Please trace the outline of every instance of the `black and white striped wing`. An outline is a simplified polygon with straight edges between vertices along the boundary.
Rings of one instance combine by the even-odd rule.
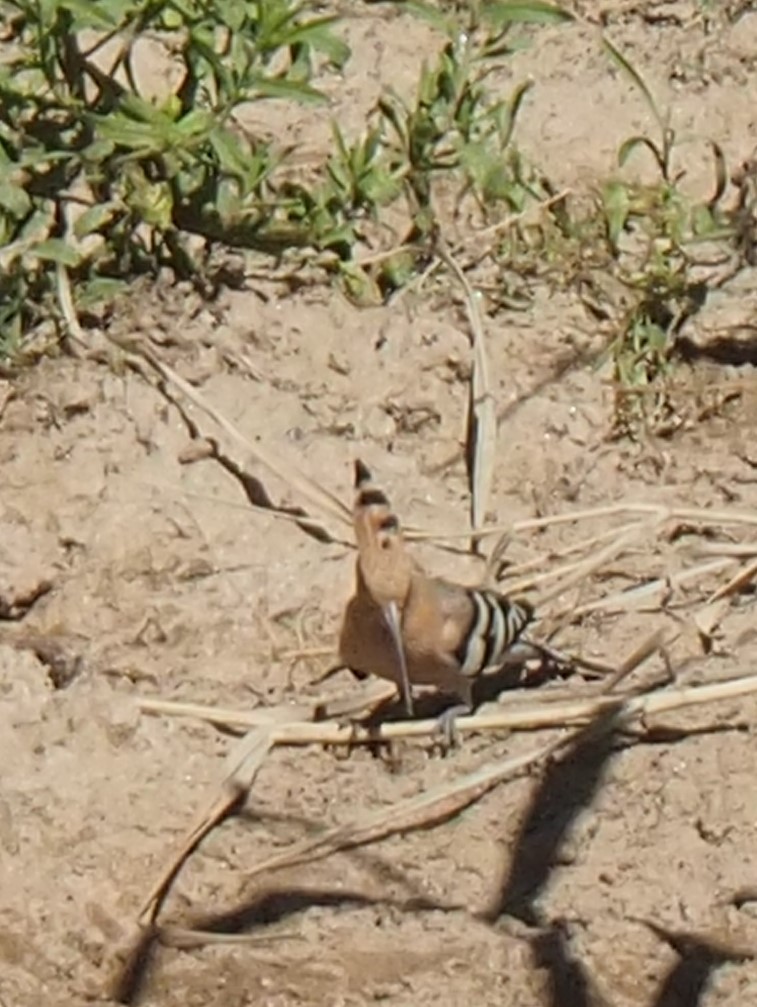
[[[472,606],[472,616],[466,631],[462,636],[455,652],[461,673],[468,677],[474,677],[489,668],[497,667],[502,663],[507,652],[518,639],[533,617],[533,608],[526,601],[510,599],[503,595],[488,590],[470,589],[466,592]]]

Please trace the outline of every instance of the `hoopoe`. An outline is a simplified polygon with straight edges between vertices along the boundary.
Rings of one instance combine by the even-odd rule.
[[[528,601],[511,599],[484,588],[471,588],[428,576],[407,552],[400,525],[383,491],[376,487],[367,466],[357,460],[355,467],[355,496],[353,519],[358,552],[355,593],[348,603],[340,635],[339,651],[342,664],[356,672],[371,674],[396,682],[408,715],[413,715],[412,685],[429,685],[459,698],[461,704],[444,713],[441,724],[449,736],[457,713],[472,711],[472,689],[475,678],[487,668],[497,667],[531,620],[534,612]]]

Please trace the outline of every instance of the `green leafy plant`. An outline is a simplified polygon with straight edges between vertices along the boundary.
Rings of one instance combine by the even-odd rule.
[[[513,34],[518,25],[567,22],[573,18],[558,6],[533,0],[529,3],[468,3],[446,12],[416,0],[407,0],[401,7],[428,21],[448,39],[435,61],[422,63],[414,101],[404,98],[389,88],[380,98],[368,132],[350,148],[339,132],[330,165],[332,188],[325,199],[348,196],[352,210],[362,209],[368,218],[376,219],[381,206],[403,197],[409,212],[408,228],[395,255],[380,256],[374,279],[345,259],[339,268],[353,290],[375,298],[407,281],[417,261],[422,261],[441,226],[437,184],[445,184],[446,202],[458,205],[471,192],[484,216],[496,206],[520,212],[529,201],[544,199],[545,192],[537,175],[528,169],[512,142],[516,122],[532,82],[517,85],[507,98],[494,98],[488,81],[505,57],[523,47],[525,42]]]
[[[435,175],[460,168],[482,204],[504,201],[513,209],[521,209],[529,193],[527,184],[521,176],[517,156],[507,156],[516,122],[531,82],[520,83],[508,98],[494,100],[486,83],[503,58],[521,48],[524,42],[513,35],[514,28],[525,23],[564,23],[573,18],[556,5],[533,1],[529,3],[474,3],[467,5],[467,21],[462,25],[444,16],[428,5],[413,1],[406,5],[445,33],[449,40],[434,66],[422,66],[415,105],[409,106],[390,90],[378,106],[393,130],[396,155],[404,161],[406,183],[419,209],[427,209],[430,201],[429,184]]]
[[[719,147],[712,142],[715,180],[713,195],[704,203],[692,201],[680,185],[686,172],[675,170],[675,151],[680,142],[667,117],[662,115],[645,81],[618,49],[605,39],[604,46],[613,63],[635,84],[649,106],[658,135],[635,135],[623,142],[618,153],[618,163],[621,168],[636,151],[645,150],[651,154],[660,179],[652,184],[630,183],[616,178],[606,182],[601,191],[601,207],[605,222],[605,234],[617,274],[632,297],[630,307],[622,314],[618,333],[609,347],[617,389],[616,420],[619,431],[631,433],[654,413],[667,410],[662,386],[671,373],[676,337],[684,322],[699,310],[706,296],[706,284],[699,275],[694,250],[696,245],[733,237],[732,221],[720,205],[726,186],[725,162]]]
[[[315,5],[298,0],[9,0],[2,4],[6,55],[0,70],[0,352],[13,352],[28,329],[57,312],[59,270],[67,269],[79,308],[111,294],[134,273],[169,266],[177,275],[202,275],[207,251],[218,245],[281,255],[294,250],[338,273],[353,297],[375,299],[411,278],[438,226],[434,189],[439,179],[452,180],[460,200],[471,192],[483,211],[499,202],[516,211],[544,193],[511,144],[513,129],[530,84],[518,85],[507,99],[492,99],[488,76],[524,42],[517,27],[572,20],[559,6],[541,1],[457,3],[445,10],[414,0],[402,7],[432,22],[448,40],[438,58],[422,68],[414,103],[388,91],[380,100],[365,135],[349,141],[335,124],[332,151],[326,163],[299,175],[286,162],[290,152],[244,130],[236,117],[243,104],[271,99],[318,104],[326,99],[312,84],[314,72],[324,62],[342,68],[349,51],[335,32],[335,18],[314,14]],[[376,274],[355,262],[355,251],[385,229],[384,210],[394,203],[392,221],[405,217],[407,233],[399,250],[376,254]],[[174,82],[157,98],[142,85],[137,67],[139,46],[147,41],[158,48]]]
[[[186,240],[187,233],[231,245],[269,250],[320,243],[313,221],[293,215],[272,181],[283,155],[270,144],[245,134],[234,118],[242,103],[273,98],[316,103],[325,100],[309,83],[315,61],[322,58],[340,67],[348,57],[347,47],[333,32],[334,18],[307,16],[306,5],[292,0],[180,0],[10,0],[3,4],[6,57],[0,67],[0,240],[2,255],[0,338],[6,351],[19,344],[22,332],[44,315],[54,291],[56,265],[70,269],[78,283],[78,298],[91,299],[112,289],[112,282],[138,271],[168,265],[184,275],[196,268]],[[133,61],[138,42],[158,39],[177,82],[159,101],[142,92]]]

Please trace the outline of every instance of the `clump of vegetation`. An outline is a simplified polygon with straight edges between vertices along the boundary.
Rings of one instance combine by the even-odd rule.
[[[700,205],[687,198],[674,164],[678,139],[641,77],[616,48],[605,42],[608,58],[639,87],[648,104],[656,132],[627,139],[619,152],[619,165],[645,150],[660,176],[652,185],[609,179],[590,208],[579,210],[521,157],[512,137],[532,82],[517,83],[505,97],[491,79],[509,56],[524,46],[531,25],[570,23],[573,15],[545,1],[440,3],[403,0],[402,9],[430,22],[443,39],[437,57],[421,66],[413,98],[384,90],[362,135],[351,139],[334,123],[331,155],[301,173],[289,162],[290,151],[242,126],[241,107],[270,99],[324,106],[328,102],[316,84],[324,69],[342,70],[350,56],[335,17],[316,14],[317,5],[298,0],[45,0],[7,0],[2,4],[4,53],[0,78],[0,354],[13,355],[42,320],[58,319],[62,270],[67,273],[78,310],[112,294],[137,273],[169,267],[175,275],[207,282],[213,248],[233,248],[285,258],[295,271],[313,263],[335,276],[357,302],[377,302],[424,270],[440,237],[449,238],[460,206],[483,225],[463,268],[473,272],[486,257],[492,307],[522,303],[536,280],[573,286],[616,323],[608,351],[614,371],[618,429],[629,433],[648,417],[649,391],[658,409],[681,326],[703,303],[708,283],[695,249],[726,243],[737,265],[753,254],[754,173],[746,172],[736,208],[722,208],[727,175],[721,150],[712,144],[715,169],[712,197]],[[134,58],[145,43],[157,47],[173,81],[157,98],[140,81]],[[596,277],[609,272],[628,293],[622,309],[609,303]]]
[[[3,4],[5,57],[0,67],[0,241],[3,246],[0,329],[5,352],[17,347],[23,333],[51,311],[57,263],[71,270],[80,304],[109,293],[117,282],[143,270],[167,265],[183,276],[200,268],[186,239],[192,234],[233,246],[270,249],[329,241],[314,219],[295,221],[273,180],[283,155],[272,144],[247,133],[234,118],[243,103],[273,98],[324,104],[325,98],[309,83],[315,65],[321,58],[340,68],[349,56],[347,47],[334,32],[334,18],[309,16],[305,5],[289,0],[219,0],[211,5],[198,0],[94,0],[85,4],[74,0],[10,0]],[[134,55],[145,40],[160,45],[174,73],[175,85],[158,100],[148,95],[135,72]]]
[[[313,5],[292,0],[181,0],[95,0],[86,4],[75,0],[10,0],[3,4],[6,55],[0,67],[0,240],[3,246],[0,286],[2,348],[6,354],[18,348],[24,333],[55,312],[57,270],[68,269],[79,307],[107,295],[136,272],[168,266],[179,276],[198,275],[205,264],[190,236],[205,238],[204,249],[215,244],[281,255],[294,249],[326,254],[321,260],[357,286],[369,280],[351,261],[362,230],[388,204],[411,195],[413,207],[408,219],[410,237],[428,234],[433,224],[430,195],[434,175],[455,172],[483,198],[522,199],[515,166],[499,159],[509,142],[524,89],[518,89],[512,100],[490,103],[484,85],[487,68],[508,52],[507,37],[513,22],[568,17],[546,3],[471,5],[469,27],[483,34],[474,47],[463,38],[456,24],[420,2],[404,5],[435,22],[451,38],[435,67],[424,67],[414,107],[387,93],[365,135],[351,143],[334,126],[334,154],[304,182],[284,171],[288,151],[244,129],[236,116],[243,104],[272,98],[323,105],[327,100],[312,84],[314,72],[325,62],[340,70],[350,54],[337,32],[335,17],[314,15]],[[144,41],[161,46],[175,82],[159,99],[147,93],[135,69],[135,53]],[[390,262],[383,273],[397,284],[407,272]]]
[[[614,272],[629,293],[629,304],[619,317],[616,335],[609,348],[616,390],[615,419],[618,433],[633,434],[640,425],[653,424],[658,432],[668,433],[676,428],[675,410],[665,390],[676,352],[676,339],[686,321],[704,305],[709,285],[708,277],[718,246],[732,245],[736,236],[733,213],[721,205],[727,185],[726,167],[722,152],[715,142],[710,144],[713,155],[713,192],[707,201],[697,202],[688,197],[681,185],[685,172],[674,167],[678,138],[640,74],[608,40],[603,43],[612,62],[631,79],[646,100],[657,134],[628,137],[617,154],[620,168],[636,151],[647,151],[660,177],[652,184],[628,183],[615,178],[603,186],[601,205]],[[698,260],[697,249],[704,248],[707,254]],[[744,258],[738,256],[733,265],[738,269]]]

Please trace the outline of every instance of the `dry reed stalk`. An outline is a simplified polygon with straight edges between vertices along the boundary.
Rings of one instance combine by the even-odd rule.
[[[473,358],[468,405],[468,428],[467,433],[468,453],[471,460],[471,527],[475,533],[484,526],[490,499],[496,449],[497,423],[494,401],[491,391],[485,332],[477,296],[464,272],[441,238],[437,243],[437,254],[455,277],[463,290],[470,329]],[[477,546],[478,538],[475,534],[472,539],[473,548]]]
[[[616,698],[601,694],[587,698],[547,703],[517,703],[510,708],[456,718],[456,727],[461,734],[486,731],[529,731],[585,724],[619,702]],[[278,723],[270,727],[272,744],[294,746],[314,744],[329,745],[373,744],[404,739],[435,738],[438,734],[438,722],[434,719],[418,721],[401,721],[366,727],[355,724],[345,725],[329,722],[292,722]],[[647,716],[693,705],[723,700],[757,691],[757,674],[704,686],[659,690],[647,696],[628,699],[627,717]],[[213,707],[191,706],[191,714],[183,714],[181,703],[178,710],[165,703],[161,711],[166,714],[189,715],[229,727],[244,728],[256,723],[254,715],[243,711],[225,711]],[[649,640],[641,648],[649,656],[660,643],[653,637],[656,646],[651,649]],[[618,683],[628,674],[623,665],[616,672]]]
[[[277,931],[271,934],[265,933],[228,933],[213,931],[198,930],[175,926],[161,926],[156,927],[156,938],[165,946],[185,950],[202,947],[234,944],[243,945],[268,944],[286,939],[303,939],[303,935],[294,931]]]
[[[526,519],[506,524],[488,525],[477,532],[480,537],[522,532],[539,532],[549,527],[621,515],[643,514],[659,516],[661,521],[675,515],[665,506],[640,503],[611,504],[610,505],[562,514],[552,515],[540,518]],[[470,537],[470,530],[424,530],[405,525],[405,536],[409,541],[450,540]]]
[[[239,711],[229,708],[153,699],[144,697],[137,700],[138,710],[147,714],[199,719],[220,726],[246,730],[285,723],[296,723],[345,717],[357,717],[378,707],[396,695],[396,687],[390,682],[376,680],[350,694],[331,697],[316,697],[307,703],[288,704],[245,711]]]
[[[110,332],[106,332],[106,337],[125,353],[125,359],[136,366],[140,373],[144,373],[142,363],[148,364],[165,381],[177,388],[190,402],[213,420],[228,436],[253,458],[318,509],[341,525],[351,527],[351,513],[340,499],[312,478],[302,474],[299,465],[285,460],[282,445],[269,449],[247,438],[229,419],[171,367],[147,347],[129,339],[119,340]],[[87,348],[86,340],[75,313],[68,274],[64,266],[59,265],[57,272],[58,299],[65,322],[72,339],[83,348]],[[301,523],[309,519],[303,515]]]
[[[580,540],[567,546],[541,553],[537,556],[518,564],[514,564],[506,569],[499,583],[504,583],[515,577],[528,573],[532,570],[542,568],[549,562],[565,558],[580,552],[587,552],[591,550],[597,545],[609,538],[615,538],[626,532],[634,529],[640,522],[633,521],[616,528],[610,528],[601,533]],[[513,586],[508,583],[507,590],[511,593],[522,590],[526,590],[546,580],[553,579],[562,572],[567,572],[570,567],[561,567],[557,571],[547,570],[535,575],[529,580],[524,578]]]
[[[593,555],[577,564],[572,564],[573,569],[557,584],[538,599],[537,607],[542,606],[547,602],[559,596],[571,588],[586,580],[609,561],[617,558],[631,545],[638,541],[642,534],[651,530],[648,522],[640,522],[636,526],[621,534],[613,541]],[[518,590],[511,586],[510,591]]]
[[[757,558],[746,565],[723,585],[714,592],[711,595],[707,600],[708,603],[713,603],[732,595],[751,582],[757,574]]]
[[[138,924],[144,929],[153,925],[172,883],[185,861],[208,833],[221,822],[249,791],[257,774],[274,742],[272,732],[259,727],[252,730],[231,749],[224,764],[224,774],[217,794],[204,812],[200,814],[150,891],[139,913]]]
[[[446,821],[480,798],[504,780],[546,758],[563,747],[567,739],[561,738],[539,747],[531,752],[495,763],[468,774],[452,784],[439,785],[417,796],[366,816],[359,821],[332,828],[318,836],[293,844],[287,849],[253,866],[246,874],[246,880],[283,869],[308,864],[327,857],[339,851],[366,845],[394,835]]]
[[[288,849],[254,866],[247,874],[247,880],[264,874],[306,864],[322,859],[336,852],[375,842],[395,834],[430,826],[447,820],[477,800],[498,784],[517,773],[553,755],[574,741],[575,731],[525,754],[488,765],[451,783],[438,786],[422,794],[371,814],[358,821],[335,827],[317,837],[295,843]],[[652,693],[625,700],[610,696],[604,697],[602,709],[595,708],[588,722],[596,724],[599,731],[613,730],[637,718],[699,703],[712,702],[757,691],[757,675],[748,678],[711,686]]]
[[[708,555],[727,556],[742,558],[750,558],[757,555],[757,543],[752,542],[746,543],[715,543],[705,542],[697,545],[693,552],[694,555],[704,556]]]
[[[172,368],[158,358],[156,354],[144,347],[136,347],[136,355],[141,357],[157,371],[163,379],[174,385],[190,402],[207,415],[236,443],[260,464],[264,466],[293,490],[343,526],[351,526],[351,516],[349,510],[341,500],[310,477],[302,474],[298,465],[284,460],[281,445],[277,445],[275,450],[262,447],[260,443],[249,440],[240,430]],[[135,347],[128,347],[129,353],[135,353]]]
[[[665,596],[672,589],[697,580],[709,574],[716,573],[734,564],[737,560],[731,556],[694,567],[647,583],[602,599],[576,606],[572,611],[574,618],[595,611],[612,612],[626,611],[646,602],[655,595]]]
[[[709,528],[721,525],[757,525],[757,513],[718,511],[677,507],[643,502],[628,502],[587,509],[539,518],[521,520],[507,524],[489,525],[479,530],[478,537],[497,535],[504,533],[536,532],[555,526],[623,515],[644,514],[654,518],[661,525],[668,521],[697,522]],[[449,540],[470,537],[470,531],[450,530],[422,530],[406,526],[406,539],[418,541]]]

